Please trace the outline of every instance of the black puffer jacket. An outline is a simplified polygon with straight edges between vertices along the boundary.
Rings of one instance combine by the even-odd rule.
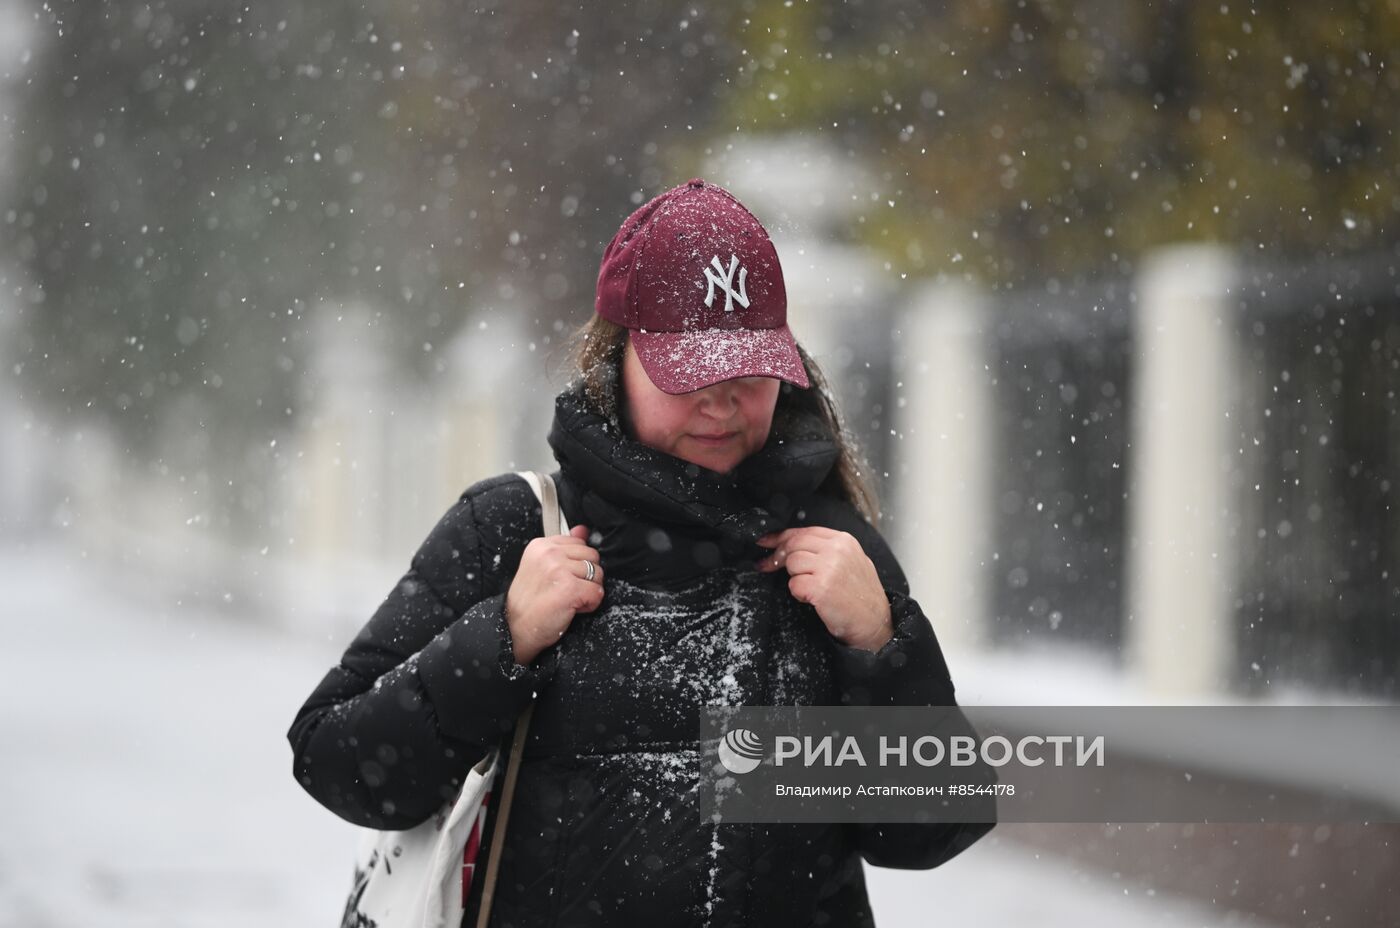
[[[411,567],[297,715],[289,733],[297,779],[319,802],[356,825],[400,829],[422,822],[455,793],[471,764],[504,736],[533,693],[539,693],[511,813],[491,924],[497,926],[668,925],[871,925],[861,864],[926,869],[947,861],[985,834],[991,824],[801,825],[700,824],[697,799],[699,713],[704,705],[953,705],[954,691],[940,648],[887,545],[849,504],[818,490],[837,457],[835,444],[815,416],[776,425],[769,443],[726,478],[628,440],[568,390],[559,397],[550,441],[558,460],[561,505],[570,523],[589,525],[606,573],[606,596],[597,612],[577,615],[564,637],[529,666],[516,666],[502,601],[526,543],[540,533],[540,507],[524,480],[508,474],[472,485],[441,520],[413,558]],[[786,588],[787,573],[757,573],[759,534],[802,523],[826,526],[855,534],[875,564],[890,599],[896,636],[876,654],[842,646]],[[474,898],[463,924],[474,924]]]

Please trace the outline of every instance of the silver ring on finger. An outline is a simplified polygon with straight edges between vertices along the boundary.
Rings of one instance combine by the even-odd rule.
[[[584,579],[587,581],[593,581],[596,575],[596,569],[592,561],[585,560],[585,575]]]

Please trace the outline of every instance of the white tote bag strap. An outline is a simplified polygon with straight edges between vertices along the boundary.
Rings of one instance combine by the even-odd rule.
[[[549,530],[551,525],[558,525],[557,534],[567,534],[570,528],[559,505],[556,485],[549,475],[530,471],[522,471],[516,473],[527,482],[542,505],[544,533],[547,535],[556,533]]]

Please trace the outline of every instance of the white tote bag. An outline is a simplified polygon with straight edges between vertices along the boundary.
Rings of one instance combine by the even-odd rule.
[[[473,831],[479,836],[484,825],[489,793],[496,777],[499,752],[493,748],[470,772],[454,805],[444,807],[429,820],[405,831],[365,830],[358,850],[352,888],[342,920],[342,928],[458,928],[463,910],[465,873],[462,857]]]
[[[494,747],[470,771],[456,800],[426,821],[406,831],[365,830],[357,854],[353,882],[342,920],[342,928],[459,928],[468,892],[474,881],[484,880],[480,924],[485,926],[513,787],[513,777],[506,777],[489,862],[479,858],[490,794],[508,764]],[[520,472],[542,503],[544,534],[568,533],[551,477],[532,472]],[[510,758],[518,765],[533,702],[518,720]]]

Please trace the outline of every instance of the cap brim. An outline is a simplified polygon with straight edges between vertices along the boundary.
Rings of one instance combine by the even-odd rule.
[[[791,329],[785,324],[774,328],[752,329],[710,329],[670,332],[630,330],[629,335],[642,366],[653,384],[668,394],[688,393],[729,379],[758,376],[777,378],[803,388],[810,387]]]

